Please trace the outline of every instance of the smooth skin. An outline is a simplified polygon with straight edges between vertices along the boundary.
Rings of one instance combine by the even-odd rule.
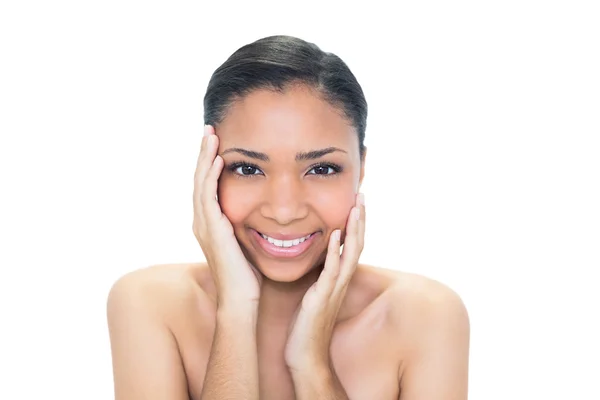
[[[364,174],[364,160],[359,157],[357,135],[344,116],[309,88],[295,85],[282,94],[259,89],[234,104],[219,127],[207,127],[196,169],[194,193],[194,232],[208,263],[158,265],[129,273],[115,283],[108,297],[108,321],[111,341],[116,399],[343,399],[467,400],[469,340],[469,318],[461,298],[447,286],[423,276],[360,264],[358,260],[364,244],[366,209],[359,190]],[[257,244],[253,230],[265,233],[317,233],[309,250],[298,258],[285,260],[268,255]],[[313,151],[336,148],[327,152]]]

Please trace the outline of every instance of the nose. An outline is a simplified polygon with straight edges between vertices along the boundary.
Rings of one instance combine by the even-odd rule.
[[[305,190],[301,182],[296,178],[288,175],[276,178],[272,178],[268,184],[265,193],[265,198],[261,210],[263,217],[271,219],[275,221],[280,225],[287,225],[297,220],[305,218],[308,214],[308,208]]]

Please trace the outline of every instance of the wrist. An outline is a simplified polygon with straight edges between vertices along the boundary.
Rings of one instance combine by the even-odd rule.
[[[327,362],[323,360],[319,361],[315,361],[300,363],[296,363],[292,365],[288,365],[290,373],[295,381],[302,382],[312,381],[316,378],[326,377],[329,373],[330,375],[332,370],[331,365]]]
[[[247,302],[239,303],[241,302],[224,302],[219,304],[217,308],[216,315],[217,323],[224,324],[222,323],[246,324],[246,323],[255,325],[257,321],[258,311],[258,306]]]
[[[320,346],[321,348],[317,349],[313,348],[311,349],[303,348],[300,350],[288,351],[292,349],[286,349],[286,364],[290,371],[295,371],[301,374],[313,373],[316,370],[322,371],[323,370],[332,368],[331,358],[329,352]]]
[[[308,367],[291,371],[291,375],[295,391],[299,399],[304,399],[315,398],[317,393],[322,395],[326,390],[326,388],[331,388],[334,380],[332,371],[328,366],[320,365],[315,365],[312,367]]]

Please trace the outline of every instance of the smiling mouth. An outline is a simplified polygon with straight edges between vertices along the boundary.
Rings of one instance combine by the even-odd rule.
[[[288,248],[289,247],[296,246],[302,243],[310,238],[314,233],[308,234],[308,235],[287,240],[273,238],[257,231],[261,236],[262,238],[266,240],[270,243],[278,247]]]
[[[319,231],[303,236],[287,235],[291,239],[277,239],[252,229],[252,233],[255,240],[260,248],[269,255],[278,258],[294,258],[306,253],[311,247]]]

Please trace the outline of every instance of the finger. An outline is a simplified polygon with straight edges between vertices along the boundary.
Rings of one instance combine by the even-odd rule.
[[[214,134],[214,129],[215,128],[210,125],[205,125],[203,139],[202,137],[200,153],[198,158],[196,170],[197,172],[201,170],[201,166],[204,166],[203,160],[205,159],[206,155],[207,146],[209,137]]]
[[[221,209],[216,198],[218,186],[218,181],[222,171],[224,164],[223,158],[216,154],[213,162],[208,171],[203,186],[202,199],[203,214],[209,224],[215,224],[222,216]]]
[[[366,213],[365,202],[363,193],[359,193],[358,200],[358,206],[360,209],[360,217],[358,223],[357,239],[358,243],[357,248],[358,252],[355,257],[357,257],[356,262],[358,262],[358,259],[364,248],[365,239],[366,221]]]
[[[360,214],[360,209],[357,207],[352,207],[350,214],[347,221],[346,229],[346,233],[343,250],[340,259],[340,277],[338,280],[335,290],[339,291],[343,290],[348,283],[354,270],[355,265],[354,261],[357,247],[358,225]]]
[[[203,146],[198,162],[195,178],[195,190],[196,194],[195,198],[199,202],[195,205],[201,209],[203,205],[202,202],[204,190],[204,183],[214,161],[218,147],[218,137],[212,133],[203,138]]]
[[[345,242],[343,251],[341,256],[340,267],[340,277],[336,290],[345,290],[356,268],[361,253],[364,246],[365,218],[364,205],[364,197],[360,194],[356,196],[355,205],[352,209],[347,222]]]
[[[196,170],[194,176],[194,206],[199,209],[201,206],[200,202],[203,183],[207,172],[213,159],[209,160],[208,151],[209,138],[214,132],[214,128],[206,124],[201,144],[201,148],[197,162]]]
[[[323,296],[328,297],[332,293],[340,274],[340,239],[341,231],[338,229],[333,231],[330,237],[324,268],[317,282],[317,289]]]

